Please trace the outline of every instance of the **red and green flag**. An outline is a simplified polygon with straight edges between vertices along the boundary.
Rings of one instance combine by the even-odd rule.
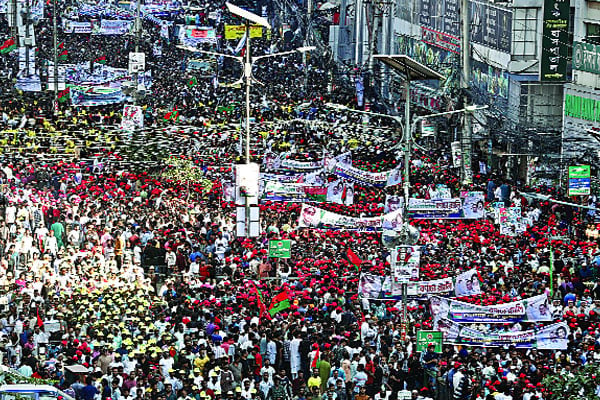
[[[195,76],[190,78],[187,84],[188,88],[191,88],[197,85],[197,79]]]
[[[58,58],[59,61],[66,61],[68,57],[68,53],[67,50],[64,50],[59,53]]]
[[[311,366],[312,369],[321,367],[320,366],[320,349],[317,347],[315,354],[315,355],[312,361]]]
[[[99,57],[94,60],[94,63],[105,64],[106,64],[107,60],[106,61],[106,56],[104,55]]]
[[[70,88],[66,88],[65,90],[59,92],[58,95],[58,101],[62,103],[68,101],[70,98]]]
[[[286,291],[283,291],[272,298],[271,303],[269,309],[269,313],[271,317],[278,313],[291,307],[290,300]]]
[[[6,40],[0,48],[0,52],[1,54],[5,54],[9,53],[15,49],[17,48],[16,42],[15,42],[14,38],[9,38],[11,39]]]
[[[350,263],[352,263],[356,268],[357,272],[360,272],[360,268],[362,263],[362,260],[349,248],[348,247],[347,253],[347,257]]]
[[[259,310],[259,317],[261,317],[268,312],[265,304],[264,303],[264,299],[262,293],[253,281],[250,281],[250,286],[252,290],[257,297],[257,303]]]
[[[177,122],[179,116],[179,112],[177,110],[177,106],[174,106],[172,110],[173,111],[168,112],[164,117],[165,120],[172,120],[176,122]]]

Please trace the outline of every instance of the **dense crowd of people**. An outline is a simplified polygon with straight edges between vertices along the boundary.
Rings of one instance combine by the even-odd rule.
[[[236,205],[223,196],[223,184],[232,180],[232,164],[240,160],[241,90],[215,85],[240,74],[235,64],[223,64],[218,73],[191,87],[182,61],[187,55],[174,41],[162,42],[162,55],[148,62],[153,74],[152,92],[144,101],[146,125],[154,130],[150,136],[134,137],[108,130],[119,123],[122,104],[87,108],[63,106],[55,116],[51,96],[27,93],[16,95],[5,81],[1,124],[12,135],[2,144],[0,214],[0,355],[2,364],[16,370],[25,382],[49,382],[78,400],[293,400],[384,400],[419,399],[454,400],[539,400],[553,398],[544,382],[548,376],[572,377],[600,361],[600,252],[595,213],[526,194],[536,193],[567,201],[556,187],[530,187],[494,174],[476,174],[473,185],[460,182],[445,140],[415,151],[410,165],[411,197],[427,199],[439,184],[456,196],[462,191],[480,191],[486,194],[486,217],[474,220],[411,220],[420,232],[420,279],[426,281],[455,276],[475,267],[483,293],[459,299],[467,303],[492,306],[546,293],[550,298],[553,321],[567,321],[570,331],[567,350],[506,347],[469,347],[445,343],[440,354],[432,347],[417,351],[417,331],[434,329],[434,316],[427,298],[409,298],[405,326],[399,299],[366,299],[359,295],[359,274],[390,275],[389,250],[381,243],[381,232],[368,231],[298,228],[301,203],[261,201],[259,237],[236,237]],[[372,172],[390,171],[402,164],[394,146],[399,135],[387,135],[393,121],[371,118],[368,137],[362,116],[325,107],[326,102],[353,104],[354,86],[331,87],[326,56],[311,55],[309,67],[296,55],[256,66],[255,76],[269,84],[253,95],[253,161],[266,151],[283,152],[296,161],[317,161],[351,151],[353,167]],[[124,36],[107,39],[83,34],[60,35],[75,63],[110,52],[114,66],[124,67],[132,41]],[[401,185],[379,188],[355,183],[353,204],[319,203],[321,208],[344,215],[368,217],[383,214],[386,195],[402,195]],[[501,234],[491,205],[498,202],[521,207],[522,214],[531,216],[531,227],[516,235]],[[275,36],[253,41],[257,54],[286,50],[295,44]],[[163,162],[168,154],[186,159],[198,180],[179,174]],[[290,239],[291,258],[269,258],[269,240]],[[532,329],[536,323],[478,325],[484,332]],[[49,30],[36,26],[40,57],[52,47]],[[284,292],[291,304],[270,315],[271,299]],[[149,38],[159,37],[160,29],[153,21],[144,21]],[[162,116],[176,106],[182,115],[178,124]],[[349,249],[361,258],[360,273],[348,255]],[[16,59],[0,58],[3,69],[11,69]],[[144,40],[142,47],[150,55],[153,42]],[[6,19],[0,29],[8,33]]]

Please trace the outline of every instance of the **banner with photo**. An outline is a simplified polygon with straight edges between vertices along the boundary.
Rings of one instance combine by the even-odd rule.
[[[464,198],[438,199],[427,199],[413,198],[409,199],[409,212],[414,219],[479,219],[484,218],[485,213],[484,206],[485,202],[483,192],[469,192]]]
[[[311,205],[303,204],[298,221],[299,227],[324,228],[342,228],[361,231],[371,231],[385,229],[395,229],[402,225],[403,219],[402,209],[389,213],[374,217],[355,217],[347,216],[328,211]]]
[[[99,25],[94,23],[91,34],[96,35],[123,35],[130,32],[133,26],[133,21],[127,20],[118,20],[102,19]]]
[[[265,181],[262,197],[264,200],[291,202],[303,202],[310,201],[304,189],[305,189],[303,184],[293,183],[285,183],[274,181]]]
[[[93,32],[94,21],[78,21],[67,19],[63,19],[62,29],[65,34],[88,34]]]
[[[347,179],[364,186],[383,187],[387,185],[389,171],[383,172],[372,172],[359,169],[354,167],[350,164],[345,164],[338,161],[330,161],[328,165],[325,166],[325,169],[338,176]]]
[[[70,87],[72,106],[82,106],[86,107],[120,103],[125,101],[125,95],[119,88],[96,88]]]
[[[465,326],[451,320],[442,318],[434,321],[434,330],[443,332],[444,339],[444,343],[451,344],[458,344],[468,346],[496,347],[513,346],[517,348],[530,348],[560,350],[566,350],[568,343],[568,337],[570,333],[569,327],[565,322],[561,322],[546,326],[541,328],[522,331],[494,332],[485,332]]]
[[[411,297],[424,298],[437,294],[447,294],[453,291],[456,296],[455,281],[463,280],[467,276],[477,275],[475,268],[464,272],[455,277],[450,277],[426,281],[408,282],[407,291],[407,296]],[[385,277],[382,285],[383,295],[384,298],[401,298],[402,292],[401,283],[389,277]],[[479,291],[473,291],[473,295],[481,293],[479,285],[476,286]],[[438,297],[431,297],[432,301]]]
[[[431,296],[431,310],[434,318],[445,318],[458,323],[499,323],[522,322],[545,322],[552,321],[552,314],[546,293],[537,296],[507,303],[485,306],[468,303],[452,299],[448,299],[435,296]]]
[[[279,154],[272,152],[266,152],[263,157],[262,164],[263,170],[268,171],[272,171],[283,170],[293,172],[299,172],[301,173],[313,171],[321,169],[322,165],[322,161],[299,161],[288,158],[291,153],[283,153]]]
[[[67,83],[71,83],[77,85],[98,85],[110,83],[115,84],[112,86],[120,86],[120,81],[129,79],[129,74],[127,68],[115,68],[103,64],[95,63],[94,66],[93,71],[90,70],[90,62],[85,63],[65,65],[65,79]]]

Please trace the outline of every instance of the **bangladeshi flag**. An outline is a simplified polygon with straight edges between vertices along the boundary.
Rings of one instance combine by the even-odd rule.
[[[58,56],[58,60],[61,61],[66,61],[68,56],[68,52],[67,50],[63,50]]]
[[[65,102],[69,100],[70,98],[70,88],[66,88],[66,89],[58,93],[58,101],[61,102]]]
[[[107,60],[106,61],[106,56],[104,55],[99,57],[94,60],[94,63],[105,64],[106,64]]]
[[[194,76],[189,79],[188,84],[187,83],[188,88],[191,88],[197,85],[197,78]]]
[[[263,301],[263,297],[262,292],[261,292],[253,281],[249,281],[250,288],[254,293],[257,297],[257,303],[259,310],[259,318],[266,314],[266,306]]]
[[[271,317],[280,312],[286,309],[290,308],[291,305],[290,300],[286,291],[283,291],[272,298],[271,303],[269,309],[269,313]]]
[[[13,50],[16,49],[17,46],[15,41],[14,38],[9,38],[11,39],[6,40],[0,48],[0,53],[3,54],[9,53]]]

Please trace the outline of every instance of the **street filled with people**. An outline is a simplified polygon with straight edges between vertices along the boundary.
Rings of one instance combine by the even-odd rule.
[[[15,89],[20,55],[0,53],[2,72],[0,163],[0,361],[15,373],[1,376],[1,383],[51,384],[76,400],[417,400],[550,400],[569,394],[591,399],[600,394],[600,250],[595,209],[577,205],[595,205],[594,199],[567,197],[564,186],[528,185],[479,159],[471,183],[465,183],[444,135],[414,146],[408,167],[398,145],[402,136],[395,120],[352,112],[365,106],[355,82],[358,70],[333,64],[329,55],[319,50],[305,58],[299,53],[259,60],[252,73],[263,84],[252,87],[250,121],[245,121],[244,91],[233,83],[244,72],[237,61],[190,52],[172,31],[184,16],[176,14],[161,18],[146,16],[140,43],[151,79],[144,96],[113,101],[101,94],[89,100],[86,92],[67,102],[54,103],[54,93]],[[87,13],[60,15],[58,39],[74,68],[118,68],[126,69],[136,36],[68,32],[64,19],[84,30],[96,16]],[[254,195],[259,215],[257,232],[247,232],[240,216],[246,201],[236,181],[244,173],[244,123],[251,123],[250,161],[261,165]],[[224,3],[212,2],[194,13],[193,26],[212,26],[220,36],[226,24],[242,23],[227,13]],[[302,40],[274,30],[270,35],[250,39],[253,56],[293,50]],[[36,24],[37,58],[52,60],[53,38],[50,24]],[[123,106],[134,102],[141,107],[143,125],[130,130],[123,129]],[[200,42],[200,48],[236,55],[242,39]],[[203,74],[187,67],[190,59],[214,60],[215,69]],[[419,236],[411,243],[385,236],[393,231],[405,233],[407,222]],[[5,14],[1,14],[0,30],[8,38],[11,31]],[[403,168],[409,169],[409,197],[404,198]],[[52,7],[46,4],[43,21],[52,21]],[[351,109],[331,108],[331,102]]]

